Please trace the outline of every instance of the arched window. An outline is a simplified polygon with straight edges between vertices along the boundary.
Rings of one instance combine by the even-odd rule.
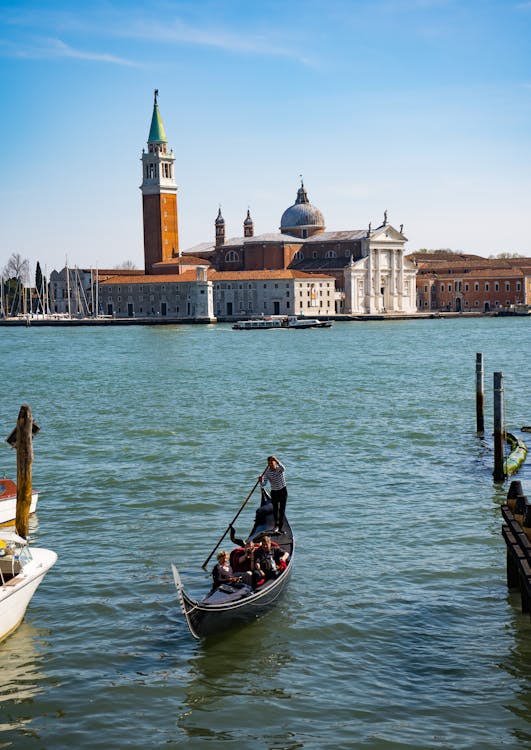
[[[335,251],[331,250],[327,251],[327,252],[325,257],[328,259],[337,258],[337,254]]]
[[[298,250],[294,255],[294,260],[298,260],[296,261],[302,260],[304,259],[304,255],[302,250]]]
[[[226,253],[225,257],[225,261],[228,262],[240,261],[239,255],[236,251],[232,250],[231,250]]]

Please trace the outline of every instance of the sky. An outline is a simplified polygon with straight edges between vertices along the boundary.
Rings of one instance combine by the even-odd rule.
[[[389,224],[403,226],[408,250],[446,248],[485,255],[509,252],[531,256],[531,2],[504,0],[244,0],[183,1],[0,2],[0,90],[1,96],[0,271],[14,252],[49,271],[69,266],[109,268],[129,261],[143,268],[141,154],[148,137],[155,88],[168,141],[175,154],[181,251],[214,238],[214,222],[220,205],[229,238],[243,235],[242,223],[249,207],[257,234],[278,231],[283,210],[294,203],[302,174],[310,201],[323,212],[328,231],[379,226],[387,209]]]

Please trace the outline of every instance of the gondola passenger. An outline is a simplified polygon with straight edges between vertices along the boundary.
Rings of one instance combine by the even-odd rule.
[[[217,562],[212,571],[214,586],[217,587],[224,583],[234,584],[237,583],[244,583],[251,586],[252,579],[252,575],[248,573],[235,574],[229,562],[229,557],[227,552],[222,550],[217,555]]]
[[[260,546],[255,554],[255,569],[263,578],[267,579],[276,578],[286,568],[289,557],[289,553],[284,551],[277,545],[273,546],[269,536],[264,536]]]

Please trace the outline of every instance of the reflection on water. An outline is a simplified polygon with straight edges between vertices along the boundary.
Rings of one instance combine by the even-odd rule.
[[[261,721],[260,708],[264,711],[272,704],[289,700],[292,696],[292,690],[286,676],[286,671],[293,662],[293,657],[283,644],[279,642],[275,628],[271,628],[271,616],[284,617],[281,604],[275,615],[267,614],[251,626],[242,625],[231,631],[198,644],[195,652],[189,661],[189,675],[183,711],[179,715],[177,724],[190,741],[201,738],[222,741],[242,739],[242,733],[238,725],[238,714],[241,706],[247,706],[246,712],[256,712],[256,728],[252,730],[252,716],[247,715],[249,738],[263,743],[262,731],[258,729]],[[284,730],[271,736],[274,746],[280,750],[291,750],[302,746]],[[258,710],[250,708],[258,705]]]
[[[42,669],[46,654],[43,640],[46,636],[46,631],[41,628],[37,628],[27,622],[23,622],[17,630],[0,645],[0,704],[2,708],[0,731],[19,729],[32,720],[32,713],[31,704],[34,697],[44,691],[44,681],[45,675]],[[1,747],[10,747],[7,743]]]

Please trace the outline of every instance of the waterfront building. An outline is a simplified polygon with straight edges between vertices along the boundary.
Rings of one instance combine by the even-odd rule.
[[[70,268],[65,266],[62,270],[51,272],[48,288],[49,312],[53,314],[77,316],[83,317],[92,316],[96,311],[101,314],[101,306],[96,310],[96,300],[98,296],[98,290],[100,282],[125,274],[123,269]],[[143,271],[129,270],[125,273],[132,275],[140,275]]]
[[[266,270],[291,270],[308,274],[324,274],[334,279],[334,312],[350,314],[414,313],[416,309],[415,265],[404,259],[404,246],[407,240],[400,227],[398,231],[388,223],[386,211],[382,224],[375,229],[332,231],[326,231],[323,213],[309,202],[307,191],[301,181],[295,203],[282,213],[279,232],[254,235],[254,228],[249,209],[245,218],[243,236],[225,240],[225,223],[220,209],[215,221],[215,241],[209,245],[202,244],[184,252],[203,257],[216,270],[253,272]]]
[[[408,260],[417,264],[417,303],[419,311],[489,312],[506,310],[511,311],[531,304],[531,258],[493,258],[487,259],[480,256],[439,251],[435,253],[418,253],[408,256]]]
[[[177,204],[173,149],[169,150],[156,92],[147,146],[142,153],[142,194],[144,237],[144,274],[135,275],[125,272],[102,281],[100,285],[100,308],[105,314],[121,317],[146,316],[201,319],[227,318],[264,314],[331,315],[336,314],[412,313],[416,311],[415,283],[416,267],[404,259],[405,234],[388,224],[386,211],[382,224],[375,229],[326,231],[323,213],[311,204],[302,180],[294,203],[282,213],[279,231],[257,235],[249,208],[243,222],[243,236],[227,239],[225,221],[220,207],[214,222],[214,239],[183,252],[179,250]]]

